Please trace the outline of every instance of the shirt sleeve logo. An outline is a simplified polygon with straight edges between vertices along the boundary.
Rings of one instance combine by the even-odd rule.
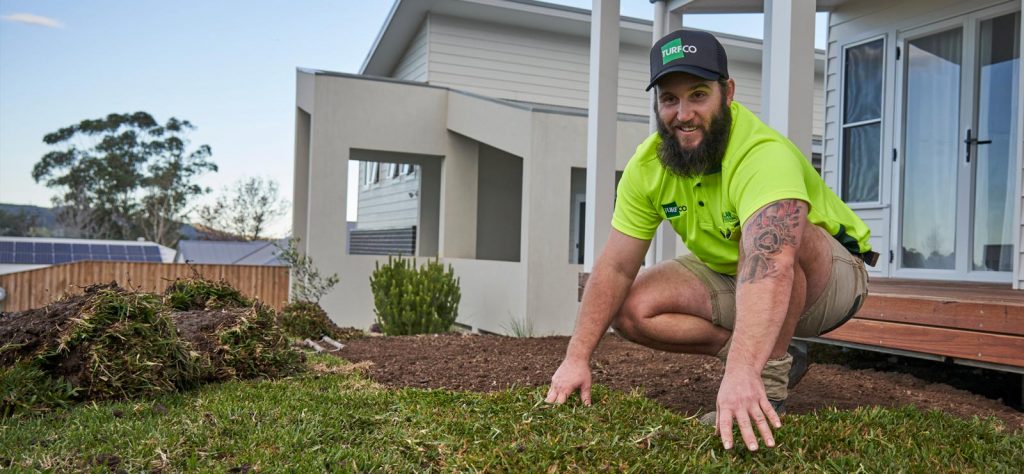
[[[685,212],[687,209],[686,205],[677,205],[674,201],[666,204],[662,204],[662,207],[665,213],[666,218],[675,218],[680,216],[681,212]]]

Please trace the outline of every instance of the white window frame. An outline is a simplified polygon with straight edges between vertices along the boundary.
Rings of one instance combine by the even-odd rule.
[[[844,156],[846,129],[878,123],[880,128],[878,148],[878,170],[877,199],[873,201],[853,201],[846,203],[857,207],[881,205],[883,201],[883,183],[885,160],[884,151],[884,144],[885,140],[884,129],[886,86],[887,71],[888,40],[886,34],[881,34],[853,42],[847,43],[842,47],[840,60],[841,82],[838,97],[839,104],[838,115],[839,128],[836,139],[837,144],[836,155],[839,161],[836,171],[838,178],[837,183],[839,197],[845,195],[845,177],[843,172],[845,165],[846,156]],[[845,111],[847,76],[847,53],[849,49],[872,43],[878,40],[882,40],[882,49],[883,55],[881,59],[882,89],[880,93],[881,101],[878,118],[849,123],[845,122]]]

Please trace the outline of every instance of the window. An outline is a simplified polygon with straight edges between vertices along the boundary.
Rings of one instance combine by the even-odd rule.
[[[849,203],[864,202],[878,202],[880,198],[881,142],[881,118],[883,91],[884,53],[884,39],[875,40],[846,48],[844,56],[844,80],[841,149],[841,187],[843,200]]]
[[[380,163],[376,162],[365,162],[364,185],[368,186],[379,182],[379,169]]]

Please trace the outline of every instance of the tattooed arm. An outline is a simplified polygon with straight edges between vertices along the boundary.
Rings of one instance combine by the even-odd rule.
[[[763,368],[770,356],[786,317],[793,289],[797,254],[807,222],[808,204],[799,200],[781,200],[766,205],[753,214],[744,226],[740,244],[740,259],[737,272],[736,320],[725,373],[718,396],[718,430],[727,449],[731,448],[733,418],[739,426],[745,445],[756,448],[755,428],[770,447],[774,444],[768,420],[776,427],[782,426],[769,403],[760,376]]]

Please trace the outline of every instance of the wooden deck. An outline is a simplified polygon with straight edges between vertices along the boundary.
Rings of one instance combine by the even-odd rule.
[[[813,340],[937,359],[950,358],[957,362],[1024,373],[1024,290],[1013,290],[1009,284],[993,284],[872,278],[869,284],[869,296],[856,316],[839,328]],[[578,295],[580,299],[589,274],[580,273]]]
[[[861,310],[848,322],[838,329],[820,337],[823,339],[885,349],[894,349],[927,355],[950,357],[960,362],[971,361],[1020,369],[1024,368],[1024,290],[1014,290],[1008,285],[955,282],[945,282],[873,278],[869,284],[869,296]]]

